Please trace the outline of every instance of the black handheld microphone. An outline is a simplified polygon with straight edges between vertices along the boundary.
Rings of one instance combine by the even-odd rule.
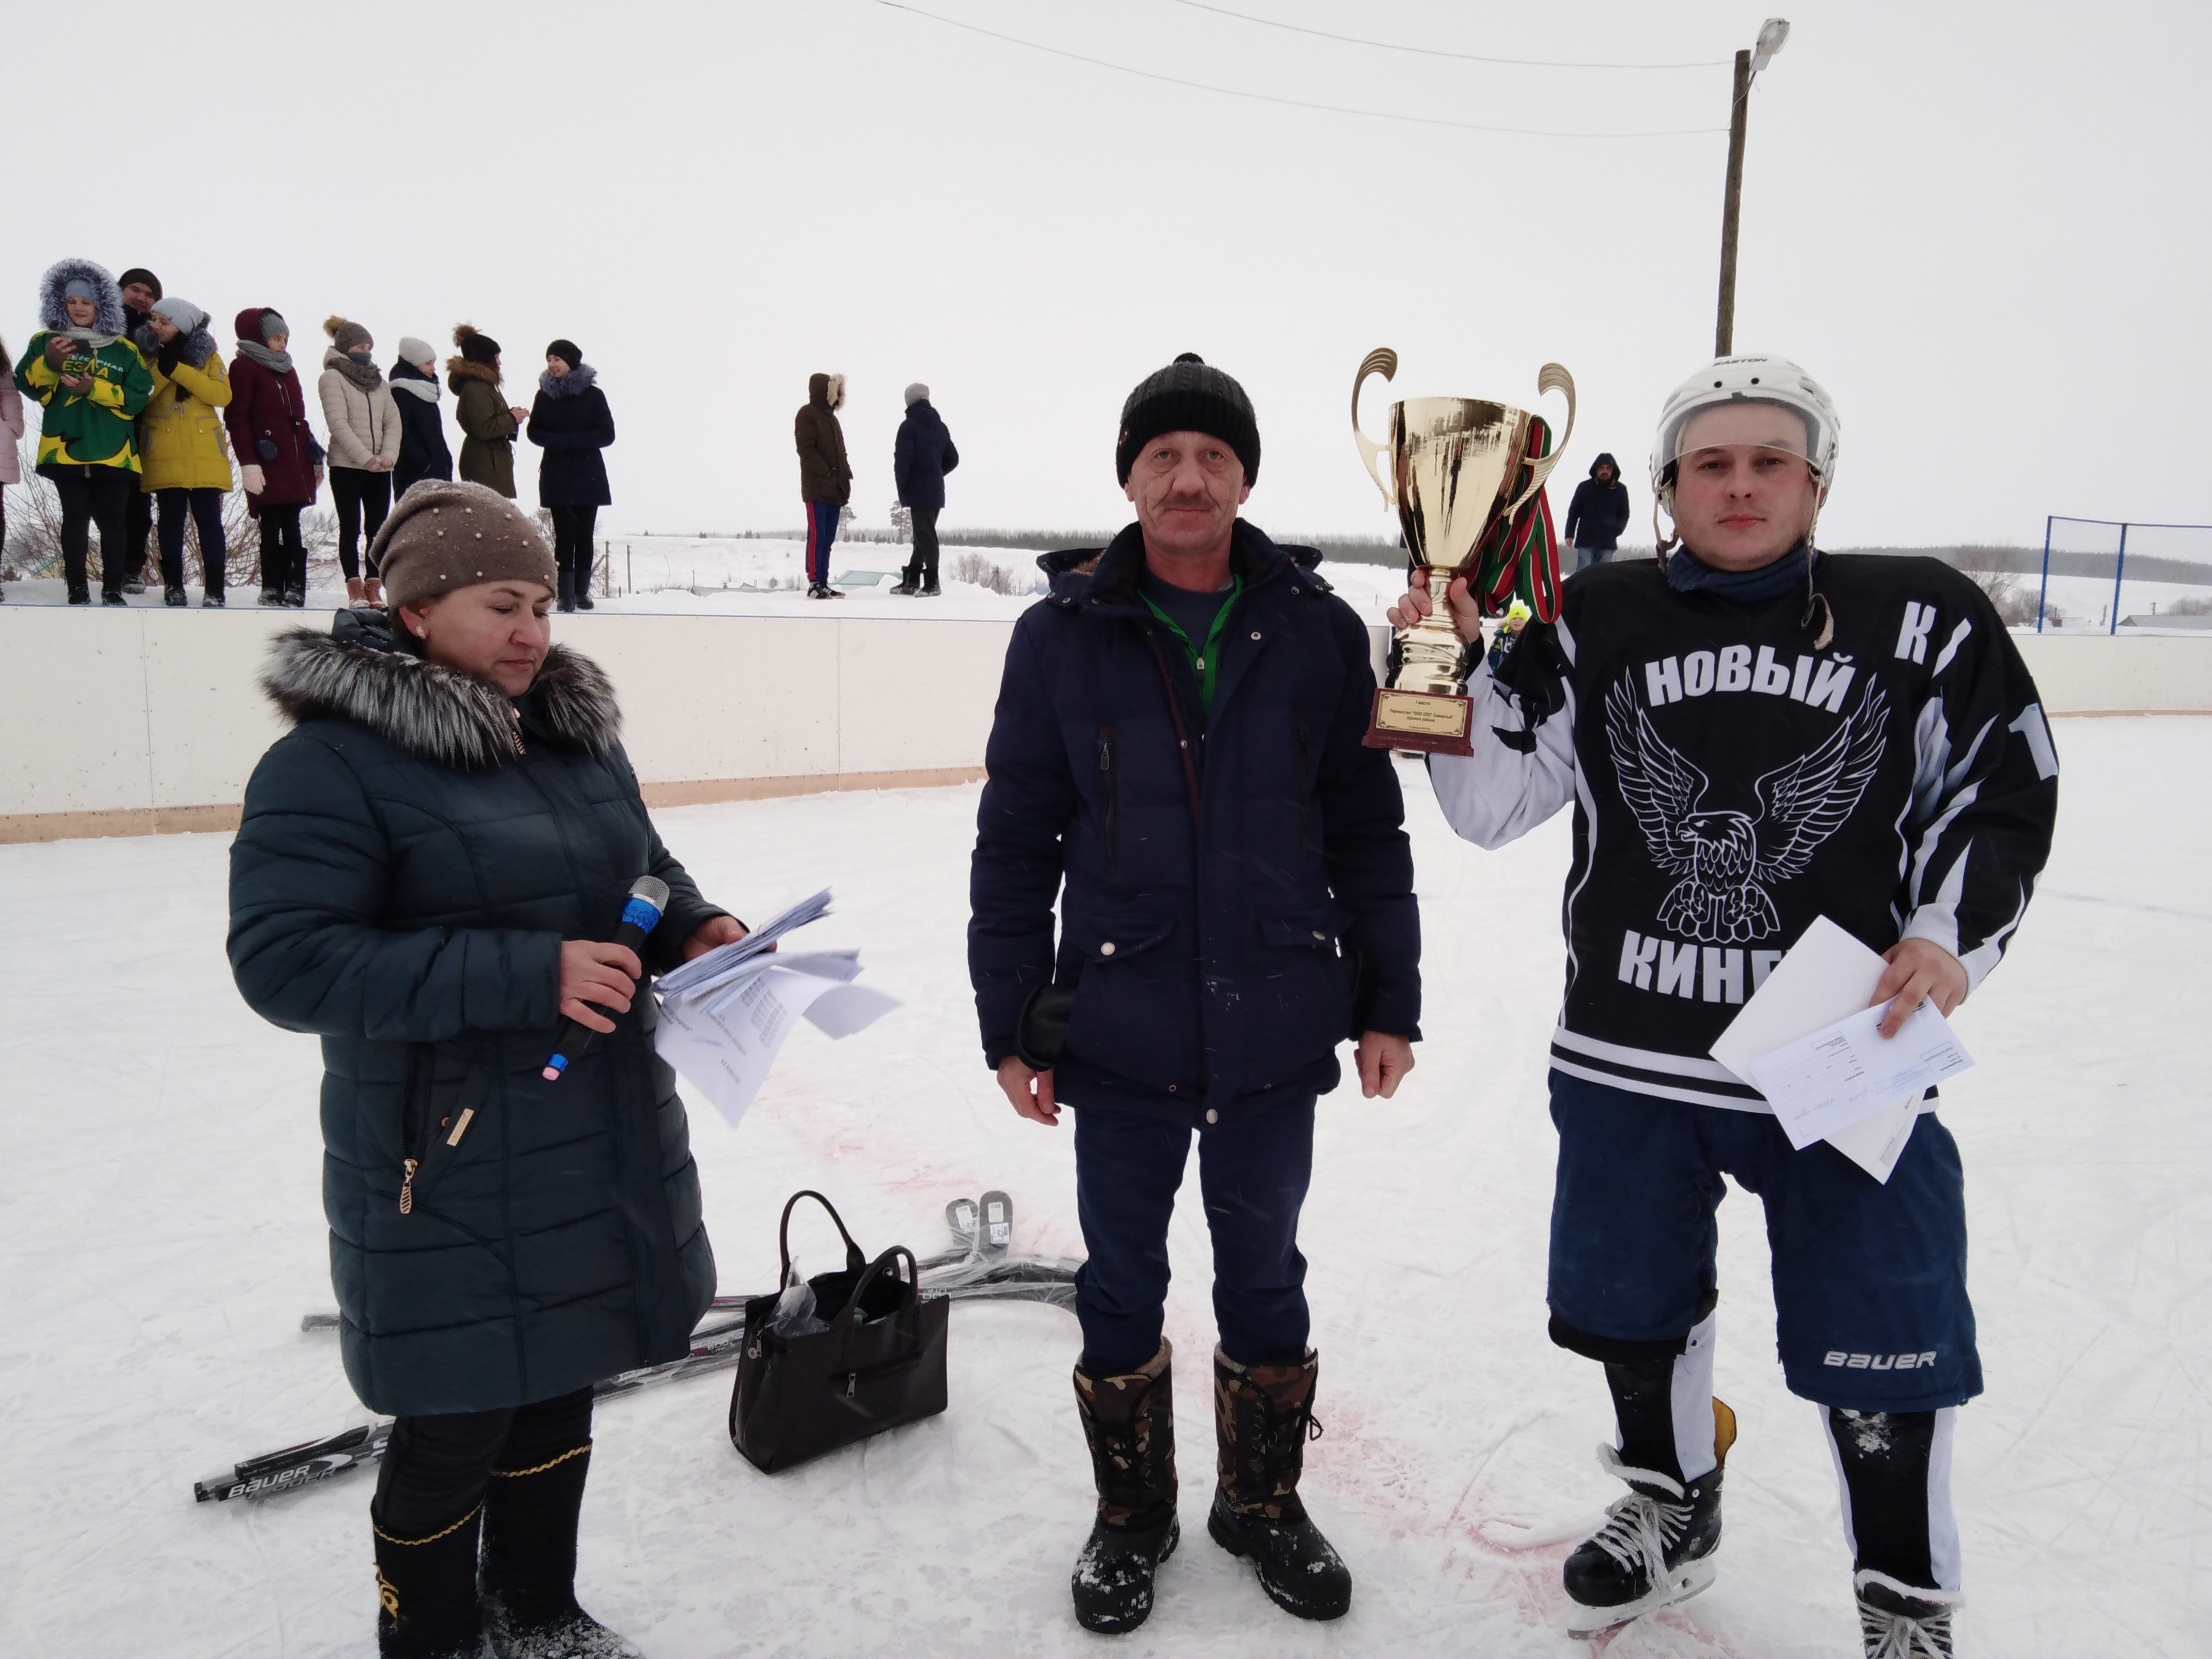
[[[667,885],[654,877],[644,876],[634,883],[611,941],[641,954],[645,940],[659,920],[670,896]],[[563,1023],[554,1050],[541,1073],[548,1082],[557,1081],[568,1066],[571,1054],[580,1052],[592,1032],[580,1022],[572,1018]]]

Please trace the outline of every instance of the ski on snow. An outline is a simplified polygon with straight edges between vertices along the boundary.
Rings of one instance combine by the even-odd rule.
[[[957,1199],[946,1206],[947,1221],[956,1249],[919,1262],[922,1295],[958,1300],[1028,1301],[1073,1308],[1077,1261],[1012,1255],[1012,1206],[1006,1193],[994,1190],[977,1201]],[[270,1497],[376,1463],[386,1450],[393,1419],[382,1417],[326,1437],[240,1462],[230,1469],[194,1482],[195,1498],[201,1503]],[[745,1323],[743,1310],[751,1296],[716,1296],[694,1334],[690,1351],[684,1358],[618,1374],[595,1385],[594,1398],[603,1400],[735,1367],[743,1347]],[[340,1320],[335,1312],[313,1312],[301,1318],[302,1331],[336,1329]]]

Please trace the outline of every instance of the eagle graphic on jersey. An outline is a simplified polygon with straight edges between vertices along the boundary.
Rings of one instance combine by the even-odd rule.
[[[1638,706],[1632,678],[1626,675],[1607,696],[1607,738],[1621,795],[1636,818],[1656,865],[1679,878],[1661,903],[1658,927],[1703,943],[1739,943],[1770,938],[1781,926],[1768,886],[1803,872],[1816,848],[1849,818],[1875,775],[1885,749],[1886,702],[1879,687],[1870,683],[1855,710],[1819,748],[1760,776],[1753,786],[1759,812],[1707,809],[1708,775],[1660,737],[1646,711]]]

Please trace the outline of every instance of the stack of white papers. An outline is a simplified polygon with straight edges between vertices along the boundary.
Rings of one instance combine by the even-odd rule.
[[[899,1004],[894,998],[854,982],[861,970],[857,951],[838,951],[799,954],[769,951],[779,939],[829,913],[830,893],[826,889],[767,922],[743,939],[713,950],[659,978],[654,988],[661,1000],[655,1048],[681,1075],[702,1091],[733,1127],[741,1121],[797,1018],[804,1018],[834,1039],[863,1030]]]
[[[1974,1064],[1933,1002],[1923,1002],[1893,1038],[1883,1039],[1876,1030],[1887,1006],[1869,1006],[1887,964],[1879,955],[1824,916],[1808,927],[1712,1047],[1712,1057],[1765,1097],[1794,1147],[1800,1150],[1824,1139],[1885,1183],[1909,1139],[1926,1089]]]

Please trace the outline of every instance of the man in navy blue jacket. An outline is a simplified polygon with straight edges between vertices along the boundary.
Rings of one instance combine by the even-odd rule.
[[[1419,1014],[1419,921],[1399,785],[1385,751],[1362,746],[1374,685],[1364,627],[1325,583],[1237,515],[1257,472],[1261,446],[1251,404],[1235,380],[1188,355],[1141,382],[1125,404],[1115,459],[1138,519],[1103,550],[1047,556],[1054,587],[1015,628],[990,743],[972,876],[969,956],[986,1057],[1018,1113],[1046,1126],[1074,1105],[1078,1206],[1090,1257],[1076,1281],[1085,1349],[1073,1380],[1100,1494],[1096,1524],[1073,1578],[1078,1619],[1093,1631],[1130,1630],[1150,1613],[1155,1569],[1177,1545],[1170,1346],[1163,1340],[1168,1224],[1194,1130],[1214,1254],[1218,1478],[1207,1530],[1224,1549],[1253,1558],[1267,1595],[1303,1618],[1336,1618],[1349,1607],[1350,1574],[1306,1515],[1297,1492],[1316,1379],[1296,1224],[1310,1179],[1316,1097],[1338,1085],[1337,1044],[1352,1037],[1364,1094],[1388,1097],[1410,1067]]]
[[[895,480],[900,504],[911,513],[914,553],[904,569],[901,584],[892,591],[903,595],[939,596],[939,545],[935,522],[945,502],[945,477],[959,465],[959,456],[945,425],[930,401],[929,387],[917,381],[905,388],[907,411],[895,441]]]

